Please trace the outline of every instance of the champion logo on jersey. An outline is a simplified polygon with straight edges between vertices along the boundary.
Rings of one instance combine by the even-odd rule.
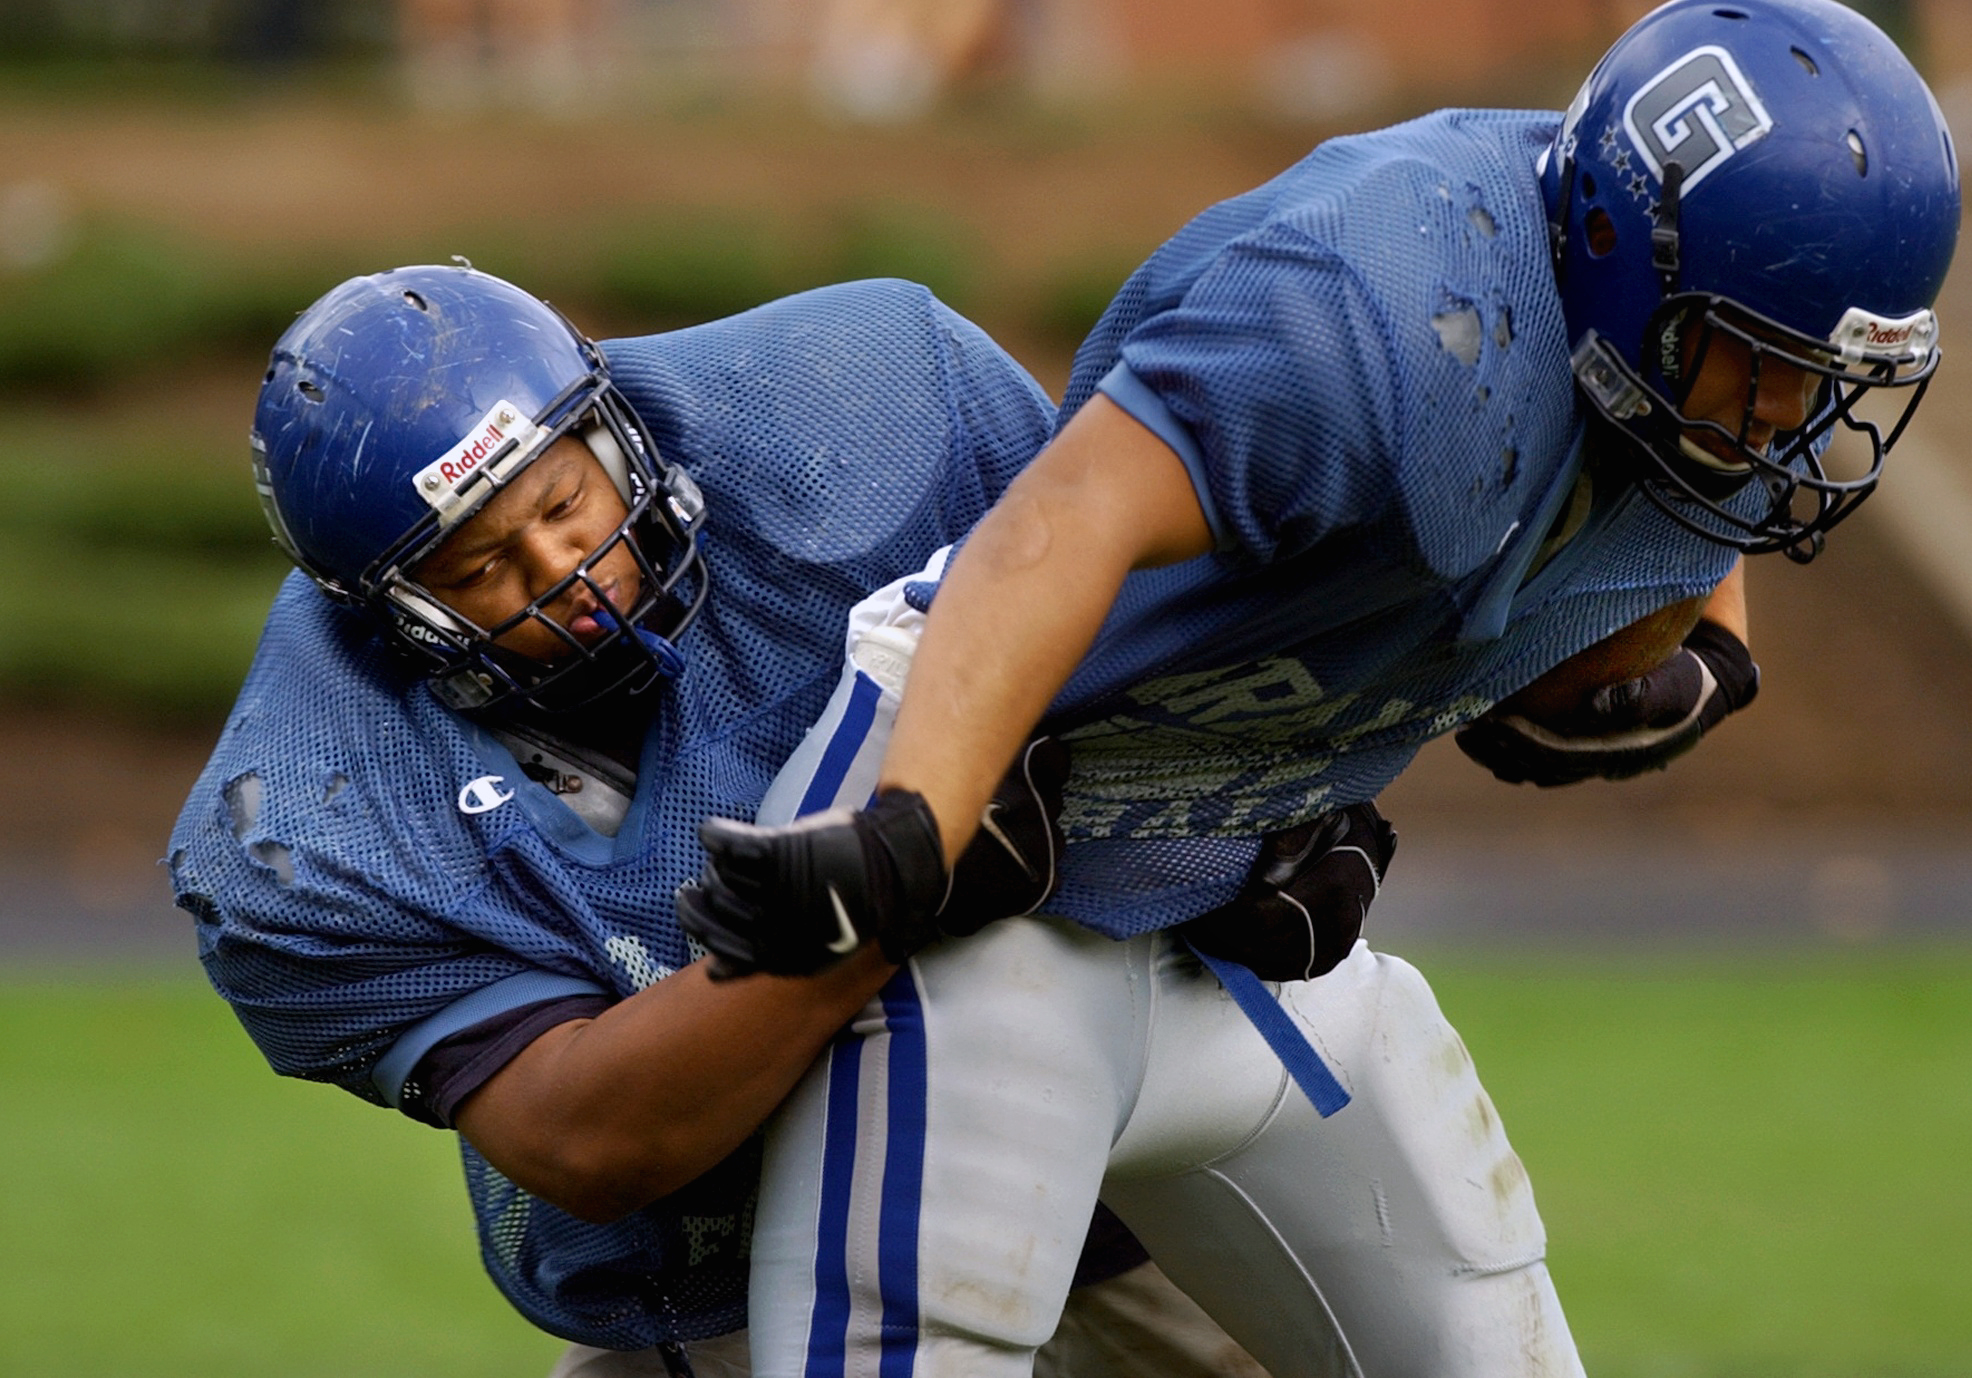
[[[460,811],[468,815],[476,815],[488,813],[514,798],[514,791],[499,788],[505,783],[502,775],[486,775],[474,779],[461,788],[456,802]]]

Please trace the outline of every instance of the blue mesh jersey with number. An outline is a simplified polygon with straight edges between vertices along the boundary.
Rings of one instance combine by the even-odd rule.
[[[1686,532],[1598,464],[1582,488],[1581,433],[1535,163],[1560,117],[1540,112],[1446,111],[1374,133],[1332,140],[1264,186],[1206,211],[1163,246],[1129,279],[1076,357],[1062,424],[1099,391],[1158,434],[1187,463],[1219,548],[1215,555],[1134,576],[1054,711],[1075,755],[1066,827],[1072,839],[1059,906],[1110,933],[1130,933],[1186,917],[1251,850],[1225,838],[1284,826],[1381,792],[1426,741],[1467,721],[1564,658],[1656,608],[1712,589],[1730,569],[1734,553]],[[1546,538],[1571,511],[1586,524],[1556,551]]]
[[[615,377],[661,451],[688,466],[708,499],[704,548],[713,594],[682,642],[688,667],[670,688],[645,746],[634,803],[616,838],[594,833],[546,789],[529,783],[491,735],[442,708],[359,618],[333,606],[298,574],[281,589],[238,704],[174,831],[169,859],[179,903],[194,913],[206,970],[279,1072],[338,1083],[368,1100],[393,1100],[424,1050],[487,1016],[565,993],[630,994],[689,961],[670,897],[703,863],[695,828],[708,815],[751,817],[768,784],[825,704],[841,672],[846,610],[867,592],[910,573],[975,522],[1050,434],[1054,406],[1027,374],[984,335],[911,284],[881,281],[820,290],[692,330],[606,344]],[[630,1348],[727,1332],[743,1322],[748,1214],[757,1168],[750,1148],[677,1194],[612,1226],[587,1225],[517,1190],[467,1147],[467,1170],[489,1272],[522,1312],[547,1329],[597,1345]]]

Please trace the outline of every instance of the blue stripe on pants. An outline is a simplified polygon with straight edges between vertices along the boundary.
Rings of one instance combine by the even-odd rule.
[[[873,679],[858,673],[841,721],[832,736],[799,807],[798,815],[806,815],[832,806],[846,776],[870,731],[882,691]]]
[[[881,993],[885,1019],[881,1035],[888,1083],[884,1086],[888,1139],[883,1147],[878,1202],[876,1275],[881,1314],[879,1337],[879,1378],[910,1378],[919,1334],[918,1253],[925,1150],[928,1066],[920,997],[908,968],[896,973]],[[807,1378],[844,1378],[850,1349],[849,1328],[855,1316],[850,1280],[859,1260],[852,1260],[852,1199],[860,1129],[861,1059],[867,1039],[845,1034],[831,1048],[814,1278],[815,1294],[808,1339]]]
[[[880,1378],[910,1378],[919,1333],[918,1256],[927,1119],[927,1053],[922,1008],[909,966],[888,981],[882,993],[889,1038],[887,1104],[888,1129],[879,1231],[879,1284],[882,1301]]]
[[[850,1306],[847,1242],[856,1147],[862,1039],[845,1034],[831,1047],[815,1274],[816,1296],[811,1320],[806,1371],[811,1378],[844,1378]]]
[[[882,1306],[879,1371],[882,1378],[910,1378],[918,1335],[917,1257],[926,1128],[927,1062],[921,1004],[908,968],[897,973],[881,992],[885,1017],[886,1112],[890,1138],[884,1146],[877,1241],[878,1285]],[[850,1227],[858,1142],[863,1038],[845,1033],[831,1048],[814,1279],[815,1291],[805,1371],[809,1378],[845,1378],[854,1308],[851,1290]],[[881,698],[881,687],[860,672],[803,796],[798,816],[832,807],[871,730]]]

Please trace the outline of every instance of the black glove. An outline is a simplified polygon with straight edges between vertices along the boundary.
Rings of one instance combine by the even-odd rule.
[[[1243,888],[1232,901],[1180,925],[1178,931],[1197,952],[1241,963],[1263,979],[1279,981],[1309,979],[1330,971],[1348,954],[1360,934],[1367,910],[1377,895],[1396,846],[1396,832],[1369,801],[1328,812],[1302,825],[1267,835]]]
[[[1670,659],[1639,677],[1595,691],[1584,708],[1545,724],[1495,709],[1459,731],[1454,740],[1464,752],[1503,781],[1548,787],[1569,784],[1593,777],[1616,780],[1665,767],[1731,713],[1750,704],[1759,692],[1760,672],[1740,638],[1717,623],[1701,620]]]
[[[1069,772],[1069,751],[1057,738],[1042,737],[1028,743],[983,810],[979,829],[955,866],[949,898],[934,918],[938,932],[955,936],[971,935],[995,919],[1033,913],[1054,893],[1064,840],[1058,821],[1063,805],[1063,791]]]
[[[680,923],[714,955],[708,974],[719,980],[759,971],[788,975],[813,974],[840,960],[867,941],[876,941],[890,960],[899,962],[943,934],[970,934],[997,917],[1032,911],[1053,892],[1061,841],[1057,823],[1067,769],[1067,750],[1049,737],[1030,743],[985,808],[980,831],[948,879],[938,826],[922,796],[903,790],[885,790],[864,810],[833,809],[775,828],[710,818],[699,829],[709,859],[702,881],[681,887],[676,897]]]

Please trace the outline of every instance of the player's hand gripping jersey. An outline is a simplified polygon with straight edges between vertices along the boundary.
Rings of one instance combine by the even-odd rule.
[[[239,703],[174,832],[169,859],[179,903],[195,913],[205,968],[279,1072],[336,1083],[366,1099],[397,1103],[420,1056],[449,1035],[519,1007],[583,991],[621,998],[691,960],[670,897],[702,864],[694,830],[707,814],[749,815],[839,681],[846,612],[866,592],[910,573],[975,522],[1048,436],[1053,408],[1031,378],[985,336],[913,285],[866,283],[814,292],[699,328],[606,345],[614,374],[660,452],[688,467],[707,497],[704,555],[714,593],[682,644],[687,666],[662,692],[627,815],[612,838],[591,828],[487,730],[443,708],[362,619],[333,607],[297,573],[283,587]],[[632,1348],[723,1333],[743,1323],[752,1151],[613,1226],[588,1225],[512,1188],[467,1147],[466,1163],[489,1271],[517,1306],[545,1329],[597,1345]]]

